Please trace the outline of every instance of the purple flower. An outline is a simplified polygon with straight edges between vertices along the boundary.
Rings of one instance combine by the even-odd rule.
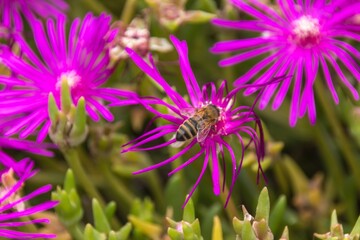
[[[38,130],[37,140],[41,141],[46,137],[51,124],[48,112],[48,97],[51,92],[60,107],[60,89],[62,81],[67,81],[70,88],[73,103],[77,103],[80,97],[84,97],[86,104],[86,110],[88,114],[94,121],[98,121],[100,115],[110,122],[115,118],[106,106],[105,102],[119,101],[119,96],[124,97],[132,96],[130,92],[116,89],[100,87],[109,77],[114,69],[108,67],[110,62],[109,51],[105,46],[111,41],[116,34],[116,30],[110,30],[110,16],[103,14],[96,18],[91,14],[87,14],[82,22],[76,18],[70,28],[69,37],[66,39],[65,22],[65,17],[59,17],[56,23],[51,19],[47,21],[46,31],[40,21],[33,22],[34,38],[40,57],[34,52],[19,34],[15,38],[23,53],[19,56],[12,52],[10,48],[4,47],[0,50],[0,61],[12,71],[12,76],[0,75],[0,83],[5,85],[6,89],[0,92],[0,116],[6,117],[7,121],[3,121],[2,126],[4,127],[6,136],[18,134],[20,138],[25,138]],[[134,101],[132,100],[125,100],[121,102],[124,106]]]
[[[199,158],[204,155],[203,166],[199,176],[184,204],[186,204],[198,185],[208,165],[212,165],[212,177],[213,191],[215,195],[220,194],[220,159],[224,160],[226,150],[230,155],[232,167],[232,178],[230,192],[240,171],[245,151],[250,143],[246,144],[242,134],[248,135],[255,146],[259,164],[259,170],[261,170],[260,162],[264,155],[264,147],[262,127],[260,120],[251,107],[245,106],[234,107],[234,97],[239,88],[227,93],[226,81],[223,81],[218,89],[213,82],[205,84],[201,89],[196,80],[189,63],[187,45],[185,41],[179,41],[176,37],[170,36],[179,56],[179,63],[183,78],[191,101],[186,100],[166,82],[157,69],[151,56],[149,57],[150,65],[146,62],[133,50],[127,49],[128,54],[140,69],[156,81],[164,90],[172,103],[153,97],[145,97],[140,100],[147,110],[155,114],[155,119],[160,118],[165,120],[169,123],[147,132],[124,146],[123,152],[134,151],[154,150],[171,145],[177,147],[186,141],[187,145],[175,155],[159,163],[133,173],[140,174],[163,166],[175,160],[187,152],[197,144],[200,146],[200,150],[189,159],[178,167],[170,172],[169,176],[179,171]],[[231,145],[225,141],[223,137],[231,135],[237,140],[241,150],[241,157],[237,158]],[[174,136],[168,142],[150,147],[143,147],[149,143],[166,135]],[[169,110],[168,114],[158,111],[156,106],[162,106]],[[259,129],[260,135],[256,132],[256,128]],[[250,127],[254,122],[255,128]]]
[[[8,28],[14,28],[18,31],[22,31],[23,29],[22,15],[24,15],[30,26],[38,16],[45,19],[51,17],[57,17],[64,14],[63,13],[69,8],[66,2],[62,0],[0,0],[0,25],[4,26]]]
[[[46,149],[51,148],[55,148],[55,144],[43,143],[38,143],[22,139],[17,139],[0,136],[0,157],[1,159],[6,158],[11,158],[1,150],[5,149],[16,150],[24,151],[45,156],[49,156],[49,157],[53,156],[53,152],[52,152]]]
[[[49,184],[39,188],[28,194],[29,195],[21,196],[22,188],[28,179],[35,175],[37,171],[33,171],[33,162],[29,159],[24,159],[18,162],[15,162],[9,159],[0,159],[1,167],[2,169],[0,173],[1,182],[0,189],[0,237],[8,239],[21,239],[44,238],[52,238],[57,237],[53,234],[29,233],[11,229],[32,224],[44,224],[49,223],[49,219],[34,219],[30,216],[36,213],[44,211],[54,207],[58,203],[54,201],[49,201],[32,206],[27,206],[26,202],[34,198],[51,190],[51,185]],[[22,218],[30,218],[26,222]]]
[[[253,83],[262,83],[273,76],[289,75],[293,77],[267,87],[260,100],[259,107],[262,109],[266,107],[270,100],[274,96],[272,108],[275,110],[279,108],[289,90],[291,83],[293,86],[289,120],[291,126],[295,125],[298,117],[303,117],[307,111],[310,122],[314,124],[316,120],[316,112],[313,86],[320,66],[324,75],[325,80],[335,102],[339,103],[339,99],[333,81],[334,75],[330,74],[329,65],[333,68],[343,84],[347,87],[355,99],[359,100],[359,95],[339,65],[340,61],[356,80],[360,81],[360,71],[355,59],[359,60],[360,52],[347,41],[351,39],[360,42],[359,27],[345,20],[360,12],[360,3],[345,4],[344,0],[331,1],[319,0],[300,0],[296,1],[284,0],[277,1],[279,12],[257,0],[229,0],[236,7],[255,19],[249,20],[231,20],[217,19],[213,20],[214,24],[222,27],[255,32],[260,34],[252,38],[224,41],[215,44],[210,51],[214,53],[222,53],[236,51],[241,52],[220,61],[220,66],[230,66],[265,54],[265,57],[234,82],[234,86],[239,86],[250,81],[250,79],[259,73],[263,72]],[[255,90],[247,89],[244,94],[251,94]],[[346,37],[346,41],[340,39]]]

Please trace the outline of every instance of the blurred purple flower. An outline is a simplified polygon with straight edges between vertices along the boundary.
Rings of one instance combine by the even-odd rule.
[[[53,144],[45,143],[39,143],[26,140],[22,139],[17,139],[0,136],[0,159],[10,157],[2,151],[3,149],[16,150],[24,151],[35,154],[52,157],[54,153],[46,149],[57,147]]]
[[[55,24],[51,19],[47,21],[47,29],[38,21],[33,22],[34,39],[41,57],[39,58],[20,35],[16,35],[15,39],[21,48],[22,54],[18,56],[5,46],[0,51],[0,61],[12,71],[12,76],[0,75],[0,84],[4,84],[6,89],[0,92],[0,116],[9,119],[1,124],[7,130],[3,133],[7,136],[19,133],[19,138],[25,138],[39,129],[37,140],[41,141],[46,137],[51,124],[48,113],[48,95],[52,92],[58,105],[60,106],[60,89],[62,81],[67,81],[70,88],[73,101],[76,104],[80,97],[84,97],[86,104],[86,110],[89,116],[95,121],[99,121],[99,114],[110,122],[115,118],[103,102],[118,102],[120,97],[128,97],[133,93],[117,89],[100,87],[109,77],[114,69],[108,67],[110,61],[109,52],[105,46],[111,41],[116,34],[116,29],[110,31],[110,23],[111,17],[105,14],[95,17],[91,14],[87,14],[82,22],[76,18],[71,25],[68,39],[66,39],[65,18],[60,16]],[[121,104],[126,105],[133,102],[133,100],[122,100]]]
[[[0,25],[9,28],[19,31],[23,31],[23,26],[22,15],[24,15],[30,26],[35,21],[37,17],[42,17],[40,18],[46,19],[50,17],[57,17],[61,15],[68,9],[68,5],[65,1],[61,0],[0,0]]]
[[[287,75],[294,76],[280,83],[273,84],[266,88],[258,106],[262,109],[266,107],[270,100],[274,96],[272,108],[276,110],[280,107],[292,82],[293,91],[290,109],[289,124],[295,126],[298,117],[303,117],[307,112],[311,123],[314,124],[316,120],[316,112],[313,87],[320,65],[326,82],[335,102],[339,103],[339,99],[333,83],[333,77],[330,73],[329,65],[333,68],[343,84],[347,87],[355,99],[359,100],[359,94],[338,64],[340,61],[356,80],[360,81],[360,71],[355,59],[359,59],[360,51],[348,43],[349,38],[360,43],[360,35],[355,31],[359,31],[359,26],[346,21],[360,11],[360,3],[357,1],[352,4],[347,3],[348,0],[327,1],[323,0],[298,0],[297,2],[286,0],[277,0],[279,12],[257,0],[229,0],[232,4],[240,10],[253,17],[253,20],[231,20],[217,19],[213,20],[214,24],[222,27],[255,32],[259,33],[259,36],[252,38],[224,41],[217,43],[212,47],[211,51],[218,54],[227,52],[240,51],[240,53],[220,61],[220,66],[228,66],[240,63],[264,54],[268,54],[247,72],[233,82],[236,87],[248,82],[259,72],[264,72],[253,83],[262,83],[273,76]],[[247,89],[244,94],[251,94],[254,89]],[[346,37],[346,41],[338,39]]]
[[[218,89],[213,82],[205,84],[201,89],[198,84],[193,73],[189,62],[187,45],[185,41],[179,41],[176,37],[170,36],[171,40],[177,50],[179,57],[179,63],[183,78],[190,98],[190,102],[186,101],[179,93],[172,88],[160,74],[155,65],[151,56],[149,58],[150,64],[146,63],[134,50],[126,49],[129,55],[135,63],[141,70],[152,78],[162,87],[172,103],[168,103],[158,98],[152,97],[145,97],[141,100],[145,108],[155,115],[155,119],[160,118],[169,122],[169,124],[158,127],[143,134],[143,135],[123,146],[123,152],[135,151],[154,150],[168,146],[180,146],[186,138],[188,145],[173,156],[159,163],[135,172],[134,174],[140,174],[163,166],[175,160],[190,150],[194,145],[199,144],[201,150],[178,167],[170,172],[169,176],[177,172],[193,162],[201,156],[205,155],[202,169],[198,178],[184,204],[186,204],[198,185],[208,165],[212,165],[212,175],[213,191],[215,195],[219,195],[221,190],[220,183],[220,169],[219,152],[222,156],[220,159],[224,160],[225,151],[227,151],[231,158],[232,170],[232,177],[230,189],[230,193],[240,172],[245,151],[250,143],[246,145],[242,134],[248,135],[255,146],[259,165],[259,172],[262,171],[260,163],[264,156],[264,144],[262,126],[260,119],[253,110],[253,107],[244,106],[234,107],[234,97],[239,88],[227,93],[226,81],[223,81]],[[237,158],[231,145],[224,140],[223,137],[231,135],[237,139],[241,150],[241,157]],[[168,141],[162,144],[150,147],[142,147],[148,143],[169,134],[175,136]],[[163,106],[171,112],[169,113],[164,113],[157,110],[156,106]],[[250,126],[251,122],[255,124],[255,128]],[[259,129],[260,134],[258,135],[256,128]]]
[[[44,211],[54,207],[58,203],[54,201],[47,201],[30,207],[26,206],[26,202],[34,198],[51,190],[51,185],[49,184],[37,189],[25,196],[21,196],[21,191],[26,181],[36,174],[37,171],[33,170],[33,162],[29,159],[24,159],[18,162],[15,162],[10,159],[0,159],[1,166],[0,179],[1,177],[0,194],[0,237],[8,239],[21,239],[44,238],[53,238],[57,236],[53,234],[29,233],[10,229],[33,224],[45,224],[49,223],[49,219],[32,219],[31,216],[36,213]],[[27,221],[21,219],[25,217],[31,219]]]

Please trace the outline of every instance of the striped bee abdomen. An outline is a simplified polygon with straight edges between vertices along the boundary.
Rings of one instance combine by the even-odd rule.
[[[185,141],[191,139],[195,137],[198,131],[197,128],[198,123],[197,122],[192,116],[191,118],[187,119],[178,129],[176,133],[176,141]]]

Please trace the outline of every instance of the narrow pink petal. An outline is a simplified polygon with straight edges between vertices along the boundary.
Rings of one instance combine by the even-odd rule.
[[[273,101],[272,109],[275,110],[277,110],[282,104],[287,94],[291,83],[294,77],[296,64],[293,63],[293,61],[290,65],[290,70],[289,68],[288,75],[289,77],[284,80],[276,96]]]
[[[133,172],[133,174],[139,174],[150,171],[152,170],[168,164],[169,163],[175,160],[179,157],[183,155],[184,154],[197,143],[196,139],[194,139],[190,144],[173,156],[159,163],[145,168],[137,171]]]
[[[354,47],[346,42],[335,39],[333,39],[332,38],[331,43],[340,47],[346,50],[349,54],[353,55],[358,59],[360,59],[360,54],[359,50]],[[360,30],[359,31],[360,33]]]
[[[325,60],[323,56],[321,54],[319,57],[320,61],[323,71],[326,82],[333,98],[335,103],[338,104],[339,102],[339,98],[333,83],[332,80],[332,78],[329,69]]]
[[[259,9],[262,10],[263,13],[270,17],[274,19],[274,20],[277,24],[281,23],[281,24],[286,26],[287,24],[287,23],[283,18],[283,17],[279,15],[279,13],[272,8],[258,0],[248,0],[248,1]]]
[[[170,38],[174,45],[178,53],[179,57],[179,61],[180,67],[185,84],[187,89],[193,106],[197,106],[199,105],[199,101],[203,101],[200,99],[201,95],[201,91],[191,67],[190,64],[188,56],[188,49],[186,41],[179,41],[175,36],[171,35]]]
[[[46,224],[50,223],[49,219],[33,219],[35,220],[20,222],[4,222],[0,223],[0,227],[18,227],[27,225],[32,224]]]
[[[281,57],[280,54],[280,52],[277,52],[265,58],[256,64],[249,70],[248,69],[247,73],[238,78],[234,81],[234,85],[237,87],[241,87],[244,83],[248,82],[248,81],[271,63]]]
[[[348,4],[346,7],[346,5],[339,11],[330,18],[328,19],[330,20],[325,23],[328,26],[330,26],[338,22],[340,22],[354,15],[359,13],[360,5],[360,3],[355,3],[357,4]]]
[[[201,149],[201,150],[189,159],[183,163],[179,166],[172,170],[172,171],[168,173],[168,176],[170,176],[176,173],[184,168],[196,160],[203,154],[205,150],[203,149]]]
[[[85,108],[88,115],[89,115],[92,120],[96,122],[100,120],[100,118],[98,114],[95,109],[92,109],[94,108],[90,105],[86,104]]]
[[[298,116],[299,102],[301,90],[302,81],[303,71],[304,62],[303,59],[299,59],[298,65],[297,66],[296,73],[293,90],[292,98],[290,106],[289,125],[293,128],[296,124]]]
[[[195,183],[189,193],[182,207],[183,209],[185,206],[188,202],[191,197],[199,184],[206,170],[209,160],[210,151],[211,151],[208,146],[207,148],[206,146],[205,151],[205,156],[203,166],[198,178],[197,179]]]
[[[90,97],[91,98],[86,98],[86,102],[87,102],[96,108],[99,113],[108,121],[110,121],[110,122],[114,120],[114,117],[110,110],[106,107],[104,106],[94,99]]]
[[[235,51],[244,49],[252,47],[259,47],[264,44],[267,44],[273,40],[266,38],[261,37],[257,37],[255,38],[239,39],[235,40],[231,40],[223,41],[215,43],[213,47],[209,50],[213,53],[221,53]]]
[[[330,54],[326,54],[327,58],[335,70],[336,72],[339,76],[342,82],[348,88],[352,94],[355,100],[359,100],[359,94],[357,91],[347,79],[339,66],[334,59]]]
[[[265,88],[261,98],[260,100],[259,107],[260,109],[264,109],[268,104],[271,98],[274,94],[275,90],[277,89],[280,84],[281,83],[272,83],[274,84],[269,84],[269,86]],[[282,76],[288,71],[289,63],[290,65],[290,60],[291,59],[287,58],[282,62],[285,62],[278,70],[276,74],[276,76]]]
[[[210,146],[212,154],[211,158],[212,162],[212,173],[211,171],[213,186],[213,191],[215,195],[219,195],[221,190],[220,183],[220,179],[219,164],[219,160],[217,156],[216,148],[216,144],[214,143],[210,145]]]
[[[262,13],[250,6],[245,3],[244,1],[240,0],[231,0],[230,2],[241,10],[242,10],[248,14],[263,21],[268,25],[274,28],[279,28],[282,26],[278,24],[280,23],[281,18],[279,18],[278,14],[272,15],[274,17],[278,17],[276,20],[271,18],[271,17]],[[251,2],[256,2],[256,0]],[[261,6],[266,6],[264,5],[263,5]]]
[[[56,236],[55,234],[51,234],[33,233],[25,233],[23,232],[6,229],[1,229],[0,233],[0,237],[3,237],[7,239],[24,239],[43,238],[55,238]]]
[[[269,46],[265,46],[257,48],[253,50],[250,50],[246,52],[234,55],[235,56],[228,57],[224,59],[222,59],[219,63],[219,65],[223,67],[226,66],[230,66],[243,62],[247,60],[255,57],[261,55],[270,51],[274,51],[274,46],[272,45],[267,45]]]
[[[300,103],[299,116],[302,117],[305,115],[307,109],[309,111],[308,107],[312,104],[311,101],[313,98],[313,90],[314,84],[316,77],[318,71],[319,63],[318,55],[314,54],[312,56],[308,56],[305,60],[305,71],[306,75],[305,78],[306,80],[302,96]]]
[[[166,131],[162,131],[158,133],[154,134],[151,136],[141,141],[136,142],[135,144],[124,150],[123,150],[124,152],[131,151],[137,151],[139,146],[143,145],[147,143],[158,139],[170,133],[174,133],[174,130],[172,129]]]
[[[147,64],[136,52],[131,49],[126,48],[126,50],[129,56],[140,69],[152,78],[159,84],[163,87],[164,90],[168,95],[174,103],[180,107],[190,107],[190,106],[177,92],[173,90],[170,86],[162,77],[159,73],[155,66],[151,57],[149,55],[149,59],[152,65],[152,67]]]
[[[289,22],[293,21],[295,19],[299,16],[299,12],[295,9],[295,5],[294,2],[287,0],[277,0],[276,2],[280,7],[282,11],[282,12],[286,17]]]
[[[244,30],[248,31],[261,32],[267,29],[265,24],[261,21],[257,20],[237,20],[217,19],[213,19],[211,22],[215,25],[217,25],[226,28],[230,28],[238,30]]]
[[[360,81],[360,65],[357,63],[355,61],[348,53],[343,50],[339,48],[331,48],[337,55],[342,62],[351,73],[354,77],[356,79],[359,81]]]

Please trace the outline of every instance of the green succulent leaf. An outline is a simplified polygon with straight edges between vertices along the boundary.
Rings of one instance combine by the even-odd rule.
[[[359,216],[350,234],[351,237],[355,237],[356,235],[360,235],[360,216]]]
[[[267,188],[265,187],[264,187],[261,192],[258,199],[258,204],[256,210],[255,220],[258,221],[265,219],[265,220],[267,223],[269,219],[270,207],[270,202]]]
[[[195,211],[193,202],[191,198],[190,198],[184,209],[183,214],[183,220],[187,222],[193,222],[195,219]]]
[[[84,239],[89,240],[106,240],[106,235],[103,233],[101,233],[95,229],[94,228],[91,224],[87,224],[85,227],[84,234]]]
[[[254,232],[253,231],[252,226],[250,222],[251,221],[245,220],[243,226],[242,232],[241,235],[241,239],[244,240],[256,240],[256,236]]]
[[[212,240],[223,240],[223,235],[221,223],[220,219],[217,215],[216,217],[215,215],[213,223],[212,236]]]
[[[277,201],[271,211],[269,219],[269,226],[273,233],[280,233],[280,229],[284,228],[283,227],[283,224],[282,224],[284,220],[285,212],[287,204],[286,198],[283,194]]]
[[[92,202],[93,215],[94,219],[94,224],[96,229],[101,232],[106,233],[110,232],[111,228],[107,218],[99,203],[96,199],[93,199]]]

